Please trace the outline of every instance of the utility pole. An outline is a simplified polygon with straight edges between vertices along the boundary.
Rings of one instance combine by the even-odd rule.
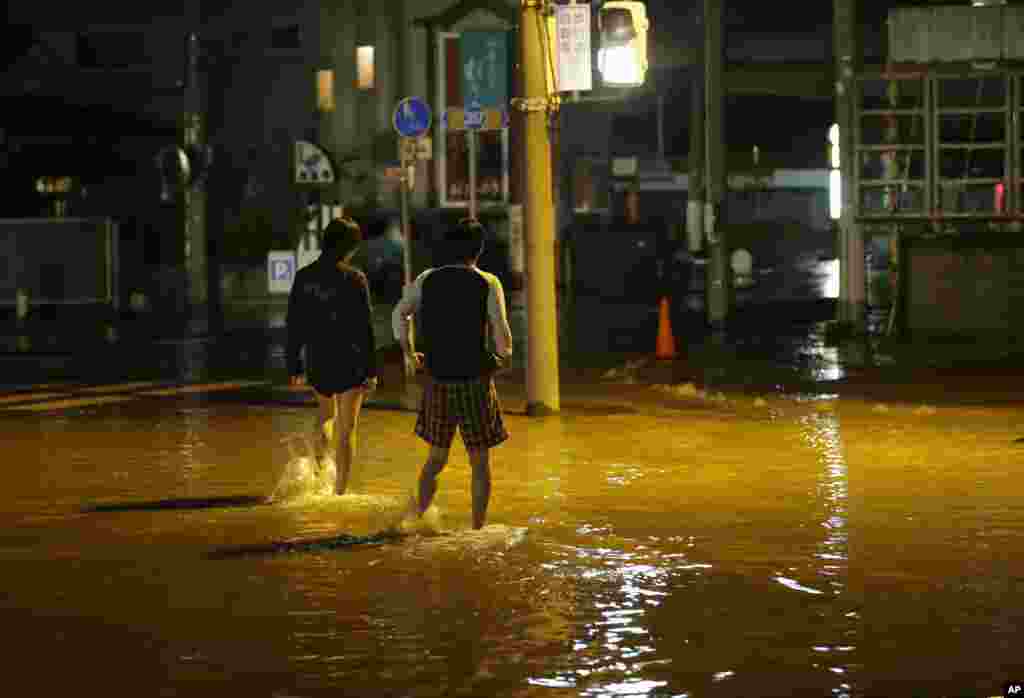
[[[184,188],[182,201],[184,260],[189,335],[203,335],[209,330],[209,297],[206,210],[207,206],[206,177],[201,173],[197,176],[196,168],[206,168],[205,119],[200,68],[201,45],[198,33],[194,30],[187,35],[185,45],[185,71],[182,125],[182,147],[191,160],[192,176]],[[194,27],[199,25],[199,12],[195,11],[191,17]],[[194,3],[196,10],[199,3]]]
[[[552,415],[560,411],[558,341],[556,309],[554,242],[554,208],[552,182],[552,159],[548,112],[552,106],[547,94],[546,59],[547,42],[541,30],[546,24],[546,0],[521,0],[520,29],[523,96],[513,100],[513,106],[523,111],[525,157],[524,188],[524,227],[526,251],[527,350],[527,413],[532,416]]]
[[[726,166],[726,154],[723,111],[723,81],[724,41],[723,0],[703,0],[703,18],[704,40],[703,61],[705,120],[704,140],[705,164],[704,188],[705,194],[703,222],[709,253],[706,290],[707,318],[710,326],[715,330],[723,330],[729,314],[731,289],[729,251],[725,231],[720,224],[725,212]]]
[[[688,248],[691,253],[697,253],[704,248],[703,212],[705,197],[704,181],[705,167],[705,113],[703,52],[703,8],[696,8],[697,13],[692,37],[695,48],[695,59],[691,69],[691,111],[689,129],[689,138],[690,142],[688,164],[689,176],[687,210],[687,230]]]
[[[853,153],[854,129],[853,111],[856,97],[854,93],[858,50],[856,32],[856,0],[834,0],[833,25],[833,40],[835,60],[835,90],[836,122],[839,127],[841,206],[837,244],[840,263],[840,289],[837,310],[837,323],[856,332],[864,331],[866,324],[864,242],[855,222],[856,204],[852,173],[852,168],[857,166]]]

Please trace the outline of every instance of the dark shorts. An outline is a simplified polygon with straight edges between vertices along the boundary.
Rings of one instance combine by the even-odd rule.
[[[341,394],[364,384],[367,378],[367,370],[363,368],[352,368],[341,363],[324,366],[313,365],[312,370],[307,372],[307,381],[318,393],[326,397],[331,397],[336,394]]]
[[[460,431],[464,444],[468,450],[480,450],[494,447],[508,439],[509,435],[503,423],[501,410],[493,380],[488,376],[479,379],[455,382],[440,382],[426,378],[415,429],[415,433],[430,444],[442,448],[450,448],[456,429]]]
[[[342,394],[365,384],[365,380],[353,383],[352,382],[340,383],[312,382],[310,383],[316,392],[324,397],[330,398],[337,394]]]

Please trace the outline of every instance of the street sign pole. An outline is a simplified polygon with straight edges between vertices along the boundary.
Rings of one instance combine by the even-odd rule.
[[[413,281],[412,274],[412,253],[411,230],[408,207],[409,191],[411,187],[410,176],[412,167],[406,158],[406,148],[402,148],[402,157],[400,161],[401,167],[400,192],[401,208],[401,224],[403,239],[403,289],[410,287]],[[415,365],[407,355],[403,360],[406,391],[406,396],[411,404],[414,398],[413,391],[415,372]],[[411,351],[415,351],[415,331],[414,322],[410,320],[407,341]]]
[[[468,156],[469,160],[468,165],[469,203],[468,214],[470,218],[476,218],[478,210],[478,188],[477,184],[478,176],[479,144],[478,132],[483,126],[483,122],[486,117],[485,112],[475,98],[470,100],[465,111],[465,122]]]
[[[400,165],[401,169],[400,186],[401,226],[403,238],[403,293],[413,282],[411,227],[409,217],[408,196],[413,185],[414,167],[416,159],[416,140],[428,132],[431,124],[431,113],[429,107],[423,100],[413,97],[408,97],[398,102],[393,115],[393,125],[400,138]],[[415,408],[418,403],[417,385],[415,381],[415,365],[408,355],[403,360],[405,383],[405,408]],[[406,339],[411,351],[415,351],[415,330],[414,321],[409,322],[409,333]]]
[[[468,145],[469,159],[469,217],[474,219],[477,218],[477,200],[478,196],[477,187],[478,147],[477,131],[474,129],[467,132],[469,140]]]

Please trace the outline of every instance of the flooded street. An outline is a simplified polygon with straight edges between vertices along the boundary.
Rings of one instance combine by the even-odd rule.
[[[424,523],[401,526],[400,517],[427,447],[412,436],[415,414],[371,409],[363,413],[353,494],[338,498],[301,490],[268,503],[294,459],[286,439],[309,432],[314,409],[184,395],[38,414],[7,412],[0,417],[7,477],[0,495],[0,559],[5,591],[0,600],[7,637],[5,684],[12,694],[51,695],[95,689],[111,696],[798,696],[997,695],[1003,682],[1024,676],[1024,477],[1024,415],[1008,408],[881,406],[859,401],[785,395],[695,407],[648,406],[601,411],[571,411],[545,421],[508,414],[511,440],[492,453],[494,487],[488,528],[469,532],[469,467],[458,443]]]

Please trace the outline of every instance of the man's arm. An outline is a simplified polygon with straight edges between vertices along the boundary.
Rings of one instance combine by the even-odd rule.
[[[399,343],[405,354],[411,354],[415,349],[409,345],[411,319],[418,309],[420,304],[422,291],[422,283],[430,269],[420,274],[413,283],[405,287],[402,297],[396,305],[392,314],[392,328],[394,337]]]
[[[505,297],[502,285],[497,276],[492,274],[487,277],[490,288],[488,298],[488,316],[495,343],[496,351],[499,356],[506,360],[510,358],[513,350],[512,343],[512,337],[507,315]]]

